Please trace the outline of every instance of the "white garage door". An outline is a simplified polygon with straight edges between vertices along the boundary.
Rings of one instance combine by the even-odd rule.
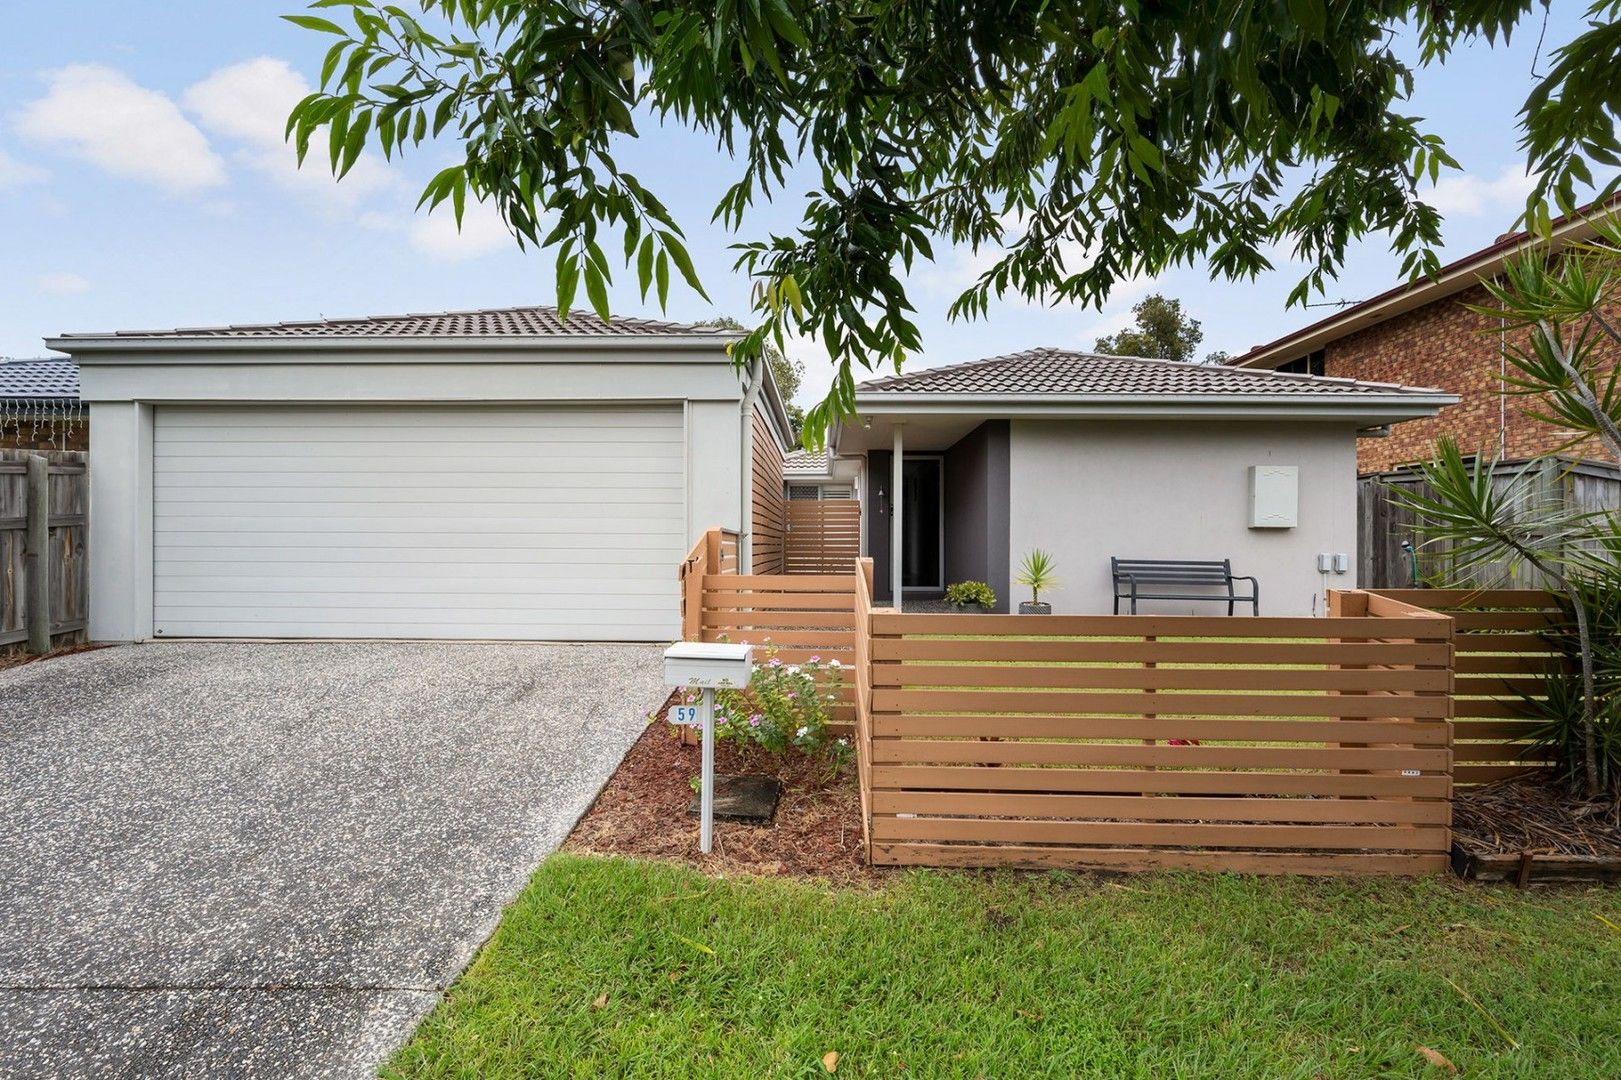
[[[157,408],[154,440],[154,629],[157,636],[473,638],[533,640],[669,640],[680,636],[675,569],[685,550],[683,415],[680,407],[212,406]]]

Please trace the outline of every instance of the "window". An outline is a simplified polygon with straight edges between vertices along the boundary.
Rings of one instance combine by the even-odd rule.
[[[1301,357],[1281,365],[1274,370],[1281,372],[1323,376],[1325,372],[1325,350],[1319,349],[1306,356]]]
[[[853,489],[847,485],[826,485],[811,483],[792,483],[788,484],[788,498],[792,500],[846,500],[854,498]]]

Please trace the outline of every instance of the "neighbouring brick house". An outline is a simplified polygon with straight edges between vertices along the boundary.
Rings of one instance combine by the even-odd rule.
[[[43,450],[88,450],[88,418],[79,393],[79,372],[77,362],[64,358],[0,359],[0,449]]]
[[[1439,388],[1458,395],[1459,403],[1442,409],[1436,417],[1397,424],[1385,437],[1365,437],[1358,442],[1358,468],[1364,474],[1384,472],[1430,456],[1437,437],[1451,434],[1466,453],[1480,452],[1508,459],[1524,459],[1553,451],[1571,439],[1571,434],[1526,414],[1534,400],[1502,391],[1505,337],[1496,319],[1469,310],[1467,305],[1491,302],[1481,282],[1499,274],[1507,261],[1522,254],[1530,243],[1525,233],[1514,233],[1445,267],[1437,277],[1399,286],[1230,360],[1233,365],[1301,372],[1366,381]],[[1549,247],[1554,253],[1593,236],[1591,219],[1576,215],[1557,221]],[[1611,346],[1604,355],[1613,366],[1621,351]],[[1582,457],[1582,447],[1565,452]]]

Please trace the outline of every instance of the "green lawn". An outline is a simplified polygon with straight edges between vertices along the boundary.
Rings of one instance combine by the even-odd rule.
[[[1466,1076],[1617,1077],[1621,1064],[1621,893],[1597,889],[1517,892],[1449,883],[1153,875],[1106,880],[1069,875],[909,873],[874,889],[842,889],[773,880],[718,880],[666,864],[557,855],[541,868],[472,967],[383,1072],[388,1077],[697,1076],[824,1076],[822,1056],[838,1051],[837,1076],[988,1077],[1443,1077],[1414,1048],[1418,1043],[1445,1054]]]

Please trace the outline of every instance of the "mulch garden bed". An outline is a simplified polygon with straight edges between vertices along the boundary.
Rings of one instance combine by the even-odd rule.
[[[31,654],[18,645],[9,651],[0,650],[0,670],[74,654],[109,647],[99,643],[75,643],[56,647],[44,654]]]
[[[1538,881],[1606,880],[1621,881],[1621,801],[1612,796],[1588,800],[1573,795],[1558,783],[1544,778],[1518,777],[1458,792],[1454,799],[1454,866],[1463,877],[1479,880],[1512,880],[1522,885]]]
[[[832,777],[827,761],[795,751],[780,755],[722,739],[716,746],[716,773],[774,775],[783,785],[774,819],[767,826],[716,820],[713,852],[706,857],[699,852],[699,821],[687,812],[694,795],[690,780],[701,772],[700,746],[682,744],[677,731],[659,718],[650,723],[564,845],[565,851],[625,855],[678,861],[712,874],[742,874],[822,879],[840,882],[875,881],[884,873],[864,864],[859,793],[853,762],[840,776]]]

